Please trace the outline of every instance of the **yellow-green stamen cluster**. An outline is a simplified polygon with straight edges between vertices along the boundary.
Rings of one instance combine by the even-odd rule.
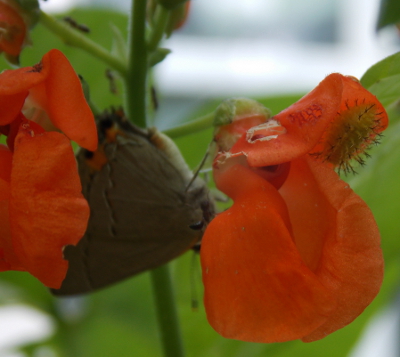
[[[346,104],[347,109],[341,111],[329,127],[325,135],[322,150],[314,155],[320,158],[331,163],[337,167],[339,172],[344,171],[345,173],[354,172],[351,162],[353,159],[361,165],[365,163],[363,156],[369,156],[366,150],[373,144],[379,143],[381,123],[380,122],[382,113],[377,112],[377,106],[373,103],[367,103],[363,102],[359,104],[357,102],[353,105]]]

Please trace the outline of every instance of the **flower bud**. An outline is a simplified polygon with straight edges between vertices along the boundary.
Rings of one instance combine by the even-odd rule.
[[[216,127],[214,138],[218,146],[219,151],[228,151],[245,132],[251,128],[266,122],[270,118],[271,114],[270,110],[255,100],[244,98],[232,98],[224,101],[218,106],[215,112],[214,123]]]

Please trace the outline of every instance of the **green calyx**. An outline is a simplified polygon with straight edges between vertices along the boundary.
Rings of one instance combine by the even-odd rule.
[[[246,98],[232,98],[224,100],[215,110],[215,114],[213,124],[215,127],[229,124],[233,122],[235,118],[252,116],[261,115],[266,117],[266,119],[271,118],[271,111],[260,103],[254,100]]]

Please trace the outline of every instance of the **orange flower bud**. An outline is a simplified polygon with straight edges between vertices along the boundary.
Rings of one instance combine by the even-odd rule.
[[[11,63],[18,65],[19,63],[19,54],[26,45],[30,44],[29,31],[36,23],[38,16],[37,17],[38,4],[34,2],[21,2],[17,0],[0,0],[0,53],[4,51],[6,59]]]

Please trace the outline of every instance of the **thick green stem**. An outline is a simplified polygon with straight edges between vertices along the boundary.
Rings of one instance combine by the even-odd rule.
[[[127,72],[127,65],[124,60],[122,60],[114,56],[108,51],[66,23],[55,18],[43,12],[40,12],[40,22],[52,32],[58,36],[68,45],[82,49],[104,62],[111,67],[119,72],[123,76],[125,76]]]
[[[147,79],[148,63],[147,59],[148,55],[145,37],[146,23],[146,0],[134,0],[132,6],[132,10],[130,28],[130,33],[128,47],[128,53],[129,59],[127,76],[125,77],[126,89],[126,107],[129,117],[137,126],[145,128],[147,123],[146,112],[146,83]]]
[[[213,125],[215,114],[214,112],[208,114],[198,118],[192,121],[188,122],[176,127],[164,131],[162,132],[172,138],[176,138],[197,132],[203,130],[207,129],[212,127]]]
[[[153,290],[156,307],[157,316],[159,324],[163,349],[164,353],[164,357],[184,357],[184,352],[178,320],[172,283],[168,264],[151,271]]]

